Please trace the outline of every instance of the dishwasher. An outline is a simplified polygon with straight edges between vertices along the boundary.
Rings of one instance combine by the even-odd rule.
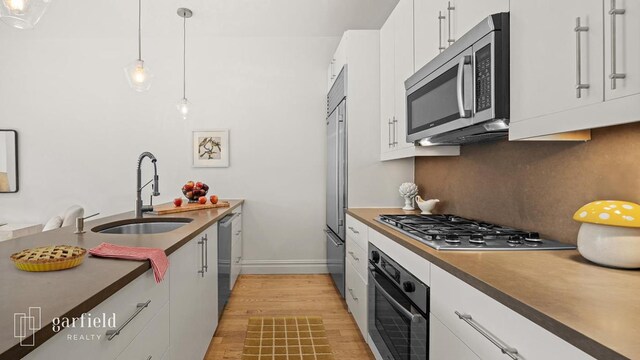
[[[231,258],[233,225],[232,227],[233,220],[240,214],[231,214],[224,217],[218,224],[218,315],[221,317],[230,296],[231,290],[230,282],[231,276]]]

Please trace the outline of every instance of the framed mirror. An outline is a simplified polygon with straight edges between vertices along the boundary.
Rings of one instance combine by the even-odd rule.
[[[18,135],[16,130],[4,130],[0,129],[0,193],[13,193],[17,192],[19,188],[18,181]]]

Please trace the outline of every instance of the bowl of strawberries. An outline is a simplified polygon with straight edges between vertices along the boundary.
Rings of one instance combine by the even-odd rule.
[[[194,203],[198,202],[200,197],[205,197],[209,189],[208,185],[202,182],[198,181],[198,182],[189,181],[182,187],[182,191],[184,195],[189,201],[190,203]]]

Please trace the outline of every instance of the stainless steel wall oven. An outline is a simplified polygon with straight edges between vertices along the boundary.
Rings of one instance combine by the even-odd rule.
[[[428,360],[429,350],[429,287],[423,283],[379,249],[370,243],[369,248],[368,304],[368,331],[374,347],[384,360]]]

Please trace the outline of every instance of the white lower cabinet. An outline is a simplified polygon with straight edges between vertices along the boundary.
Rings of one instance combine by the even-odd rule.
[[[354,318],[364,338],[366,339],[368,335],[367,324],[367,285],[358,273],[358,272],[350,261],[346,261],[345,270],[345,297],[348,307]]]
[[[170,315],[169,314],[170,308],[169,303],[165,303],[161,310],[147,326],[118,357],[117,360],[146,359],[160,359],[166,352],[169,346],[170,339],[169,328]]]
[[[115,316],[115,327],[90,328],[86,327],[67,327],[28,354],[24,359],[35,360],[45,359],[91,360],[112,360],[117,358],[134,340],[159,315],[169,299],[169,275],[160,284],[156,284],[152,269],[143,274],[87,313],[93,318],[102,317],[102,313],[108,318]],[[121,330],[109,340],[106,331],[117,329]],[[130,317],[132,321],[125,323]],[[158,358],[163,353],[159,352]]]
[[[429,350],[429,360],[479,360],[480,358],[465,344],[457,337],[443,324],[432,314],[430,314],[430,320],[429,341],[430,345]]]
[[[238,215],[233,219],[232,224],[232,231],[231,254],[230,277],[230,289],[232,290],[242,269],[243,250],[242,249],[242,219],[241,208],[237,209],[239,210],[233,212]]]
[[[23,358],[28,360],[53,359],[80,360],[187,359],[203,359],[218,324],[217,267],[217,222],[192,239],[168,257],[171,265],[162,283],[155,283],[153,271],[149,270],[89,311],[91,318],[115,316],[115,327],[67,327]],[[106,332],[110,330],[119,330],[110,337]]]
[[[431,313],[436,317],[476,354],[482,359],[508,359],[498,346],[493,344],[487,337],[492,338],[504,348],[508,348],[517,353],[518,358],[530,360],[541,359],[594,359],[585,353],[481,292],[436,266],[431,265]]]
[[[171,359],[203,359],[216,328],[218,319],[217,300],[217,223],[196,236],[170,256],[170,261],[172,266],[170,296],[170,315]]]
[[[367,316],[368,312],[367,301],[367,281],[368,277],[367,262],[367,250],[362,248],[359,243],[353,236],[348,233],[346,239],[345,281],[345,297],[347,305],[355,320],[364,338],[367,339],[368,335],[368,325]],[[367,235],[367,227],[359,227],[359,232],[353,235]],[[362,224],[349,217],[347,219],[347,225],[355,223]]]

